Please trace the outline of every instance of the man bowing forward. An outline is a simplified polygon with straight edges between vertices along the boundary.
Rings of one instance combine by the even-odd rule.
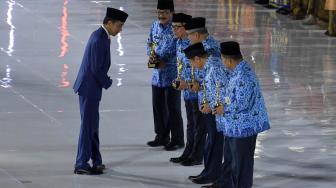
[[[79,99],[81,119],[81,125],[78,144],[78,148],[74,173],[77,174],[102,174],[105,167],[102,163],[102,158],[99,149],[99,105],[102,95],[102,88],[107,89],[112,85],[112,79],[107,74],[110,67],[110,35],[115,36],[122,30],[123,25],[127,18],[128,14],[120,10],[108,7],[102,26],[92,33],[87,43],[82,61],[73,89],[79,95]],[[91,158],[92,166],[88,163]]]

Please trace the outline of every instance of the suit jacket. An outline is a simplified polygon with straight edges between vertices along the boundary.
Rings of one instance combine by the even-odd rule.
[[[100,27],[100,28],[93,32],[90,37],[86,46],[85,51],[79,71],[75,82],[73,88],[75,93],[78,93],[78,95],[100,100],[102,95],[102,88],[108,89],[112,85],[112,80],[108,77],[107,73],[109,69],[111,64],[110,59],[110,40],[104,28]]]

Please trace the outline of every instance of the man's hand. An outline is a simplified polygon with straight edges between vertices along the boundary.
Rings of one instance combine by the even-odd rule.
[[[210,109],[209,103],[204,103],[206,104],[201,105],[201,112],[205,114],[208,114],[212,112],[211,107]]]
[[[110,80],[109,81],[105,87],[104,88],[104,89],[108,90],[106,89],[110,88],[113,82],[113,80],[109,77]]]
[[[213,114],[216,115],[224,115],[224,107],[225,106],[221,105],[219,106],[212,111]]]
[[[161,70],[165,68],[166,64],[164,61],[160,60],[159,61],[158,59],[159,63],[158,69],[162,69]]]
[[[196,92],[200,91],[200,84],[198,82],[194,82],[190,84],[190,90],[194,92]]]
[[[180,80],[180,84],[178,90],[184,90],[188,88],[188,85],[186,81],[184,80]]]

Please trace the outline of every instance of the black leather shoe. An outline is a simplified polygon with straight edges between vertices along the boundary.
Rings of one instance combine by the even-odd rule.
[[[82,175],[98,175],[103,174],[103,171],[99,169],[95,168],[81,169],[83,168],[76,168],[74,171],[75,174]]]
[[[151,147],[165,146],[166,145],[169,143],[169,139],[163,140],[158,139],[158,137],[157,137],[152,141],[147,142],[147,145]]]
[[[181,157],[171,158],[170,157],[170,162],[176,163],[180,163],[183,162],[188,159],[188,158],[184,156],[179,156]]]
[[[219,188],[219,187],[216,183],[212,183],[214,184],[201,186],[201,188]]]
[[[91,171],[90,175],[98,175],[103,174],[103,170],[93,167],[92,169],[91,167],[90,173]]]
[[[194,176],[190,176],[187,178],[191,180],[199,178],[200,176],[201,175],[198,175]]]
[[[102,171],[106,169],[106,166],[103,164],[99,164],[101,165],[96,165],[91,168],[94,168],[98,170],[101,170]]]
[[[165,145],[164,149],[168,151],[172,151],[183,148],[185,145],[183,144],[176,144],[172,142],[168,143],[167,145]]]
[[[186,166],[190,166],[201,165],[202,163],[202,161],[198,161],[190,158],[186,160],[182,162],[181,161],[181,165]]]
[[[83,175],[90,175],[90,168],[85,169],[87,168],[75,168],[74,170],[74,174]]]
[[[213,183],[213,181],[207,178],[201,176],[198,178],[192,179],[191,181],[196,184],[206,184]]]

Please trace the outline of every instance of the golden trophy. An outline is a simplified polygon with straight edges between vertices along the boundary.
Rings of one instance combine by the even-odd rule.
[[[188,84],[189,89],[191,89],[193,85],[196,81],[195,76],[194,67],[195,66],[191,65],[192,66],[191,75],[191,80]]]
[[[158,68],[159,66],[159,61],[156,54],[155,55],[155,51],[157,44],[156,42],[151,42],[153,43],[149,43],[150,47],[150,55],[148,63],[147,62],[148,68]]]
[[[203,87],[202,85],[203,89],[202,87],[203,91],[203,95],[202,98],[201,105],[207,104],[208,102],[206,95],[207,95],[206,88],[205,80],[203,80]]]
[[[180,85],[181,77],[183,66],[183,61],[182,63],[181,59],[177,58],[177,78],[173,81],[172,86],[174,89],[178,89]]]
[[[218,83],[216,83],[216,97],[215,108],[217,108],[221,106],[222,106],[220,92],[220,84]]]

